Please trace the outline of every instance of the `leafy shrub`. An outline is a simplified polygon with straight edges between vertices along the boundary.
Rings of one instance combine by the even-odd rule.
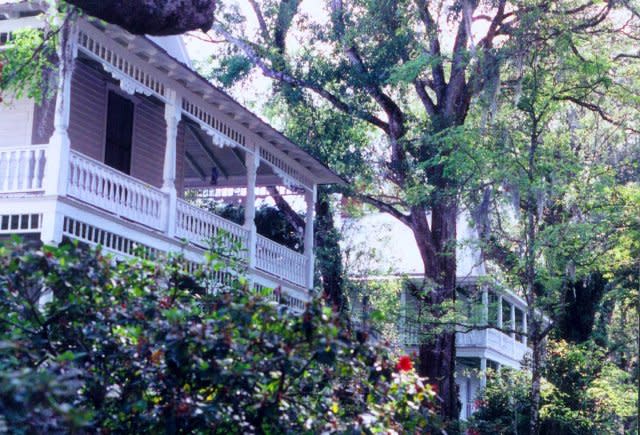
[[[629,427],[629,419],[634,416],[636,407],[636,392],[631,375],[623,371],[608,360],[605,351],[589,341],[579,345],[573,345],[566,342],[549,340],[547,358],[543,374],[540,415],[542,435],[568,434],[609,434],[626,433],[625,427]],[[469,421],[470,433],[483,434],[529,434],[530,398],[530,373],[505,369],[489,376],[486,387],[478,401],[481,406]]]
[[[186,272],[179,257],[153,261],[134,259],[117,263],[99,251],[87,251],[72,245],[29,250],[19,245],[0,249],[0,425],[9,427],[16,433],[48,433],[80,431],[111,433],[295,433],[342,432],[420,432],[435,427],[434,392],[416,376],[414,370],[401,371],[382,348],[369,344],[362,333],[346,334],[334,312],[315,299],[302,315],[293,315],[265,294],[254,294],[241,278],[217,293],[206,290],[209,275],[224,265],[213,260],[192,275]]]

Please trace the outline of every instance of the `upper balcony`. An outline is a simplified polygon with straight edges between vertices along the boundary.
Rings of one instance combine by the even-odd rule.
[[[457,295],[457,307],[460,311],[460,323],[466,325],[457,327],[456,340],[456,356],[460,358],[471,358],[490,361],[518,369],[523,358],[529,351],[527,344],[527,306],[525,301],[510,291],[491,286],[474,278],[460,279]],[[405,289],[402,294],[404,311],[401,328],[403,342],[408,346],[416,346],[420,340],[420,329],[417,322],[410,319],[417,317],[417,301]]]
[[[242,248],[242,257],[256,286],[279,287],[302,302],[313,284],[313,221],[317,185],[342,181],[337,176],[281,134],[176,59],[149,38],[132,35],[115,26],[81,18],[69,24],[66,55],[59,65],[56,97],[41,104],[26,103],[0,108],[0,166],[0,233],[38,233],[44,242],[59,242],[64,236],[99,245],[119,255],[132,255],[137,245],[153,252],[182,251],[191,262],[200,262],[213,237]],[[254,220],[260,189],[273,186],[296,197],[306,219],[301,253],[259,235]],[[244,207],[243,223],[237,224],[197,206],[197,201],[188,201],[189,193],[205,191],[223,203],[231,197],[219,194],[230,189],[236,192],[231,201]],[[21,26],[38,27],[43,21],[34,17],[0,20],[0,33],[9,34]]]
[[[75,150],[71,150],[65,186],[66,198],[91,206],[105,215],[134,224],[159,235],[169,236],[171,233],[178,243],[184,242],[195,247],[206,249],[214,238],[221,238],[227,242],[241,247],[240,255],[246,262],[251,252],[255,253],[255,267],[274,276],[305,288],[308,282],[309,258],[302,254],[272,241],[260,235],[256,235],[255,247],[251,250],[251,230],[189,203],[177,197],[174,208],[169,208],[171,201],[170,194],[164,191],[114,169]],[[6,199],[0,201],[8,204],[10,200],[36,199],[45,193],[45,187],[54,182],[47,179],[48,146],[0,147],[0,195]],[[22,229],[17,222],[13,228],[7,220],[5,228],[0,227],[1,232],[18,232]],[[43,202],[39,199],[32,208],[24,211],[39,214],[45,210],[37,205]],[[124,254],[108,243],[105,248],[117,254]],[[93,237],[87,234],[85,238],[90,242]]]

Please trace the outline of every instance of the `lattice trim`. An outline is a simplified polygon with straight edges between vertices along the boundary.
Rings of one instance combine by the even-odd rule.
[[[182,105],[183,111],[190,115],[202,124],[204,124],[205,128],[212,137],[218,146],[235,146],[238,144],[242,146],[246,146],[246,139],[244,135],[231,127],[227,124],[216,117],[209,111],[204,109],[200,106],[183,98]],[[216,132],[209,132],[206,127],[209,127]],[[216,133],[220,134],[224,137],[217,137]]]
[[[41,231],[42,227],[42,214],[5,214],[0,216],[0,234],[25,233],[37,233]]]
[[[72,238],[74,238],[92,245],[100,245],[105,249],[119,255],[127,257],[139,256],[143,258],[155,258],[163,252],[159,250],[116,234],[93,225],[85,223],[69,217],[64,217],[63,234]]]
[[[83,49],[102,60],[104,69],[111,74],[113,78],[119,81],[122,89],[130,94],[138,92],[148,95],[155,93],[165,97],[165,88],[163,83],[141,68],[132,63],[124,57],[118,54],[104,44],[96,40],[83,31],[80,31],[78,38],[79,47]]]
[[[287,188],[296,188],[305,187],[310,188],[313,186],[313,182],[298,170],[281,158],[263,147],[260,147],[260,157],[271,165],[275,172],[282,180]]]

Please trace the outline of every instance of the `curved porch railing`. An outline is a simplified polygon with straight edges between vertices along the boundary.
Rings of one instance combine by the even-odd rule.
[[[304,287],[306,286],[305,278],[307,267],[307,258],[303,255],[276,243],[265,237],[257,234],[256,247],[256,266],[257,268]]]
[[[105,211],[131,222],[139,223],[166,236],[170,233],[199,247],[207,248],[212,239],[219,237],[228,243],[227,247],[238,246],[240,258],[246,261],[254,254],[256,268],[273,276],[305,288],[308,261],[307,257],[260,235],[256,235],[253,250],[250,230],[178,198],[174,210],[169,210],[170,199],[168,194],[157,188],[108,166],[77,151],[71,149],[66,193],[70,197]],[[48,181],[45,177],[45,167],[47,163],[47,145],[0,148],[0,194],[16,195],[42,193]],[[175,212],[175,231],[169,231],[168,225],[173,221],[168,217]]]
[[[206,210],[192,205],[183,200],[177,199],[176,230],[176,236],[188,240],[193,243],[202,247],[208,248],[212,240],[220,236],[225,243],[227,248],[233,248],[233,244],[241,248],[240,257],[246,259],[247,255],[246,249],[249,244],[249,231],[243,227]]]

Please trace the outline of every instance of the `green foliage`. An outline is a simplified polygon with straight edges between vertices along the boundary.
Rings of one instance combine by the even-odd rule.
[[[252,65],[246,57],[241,55],[231,55],[220,60],[220,64],[207,73],[215,76],[224,87],[229,87],[238,81],[241,81],[246,78],[252,69]],[[206,64],[202,66],[206,69]]]
[[[0,63],[2,67],[0,78],[0,89],[17,98],[28,97],[40,101],[51,96],[55,89],[51,80],[52,74],[55,70],[54,60],[56,56],[55,46],[57,38],[50,35],[45,35],[42,30],[34,29],[24,29],[13,32],[11,41],[0,53]]]
[[[543,376],[541,412],[541,431],[542,435],[565,434],[618,434],[630,430],[636,407],[637,394],[630,375],[619,368],[606,358],[605,350],[591,343],[574,345],[561,341],[551,341]],[[479,411],[470,419],[469,426],[480,434],[529,434],[530,390],[530,375],[526,372],[503,370],[489,376],[487,386],[478,399]]]
[[[14,433],[98,431],[121,433],[283,433],[423,431],[436,423],[432,409],[435,394],[417,378],[414,371],[398,372],[384,349],[346,335],[336,314],[316,299],[301,315],[293,315],[273,301],[268,293],[258,295],[248,289],[242,277],[215,293],[207,290],[208,279],[221,265],[211,262],[189,275],[180,258],[115,262],[98,251],[88,252],[73,245],[33,251],[18,245],[0,250],[0,418]],[[42,296],[51,298],[42,305]]]
[[[501,434],[528,434],[529,417],[530,377],[527,372],[507,369],[502,369],[497,372],[487,373],[487,385],[480,397],[476,398],[477,411],[470,419],[468,424],[470,434],[478,435]]]

